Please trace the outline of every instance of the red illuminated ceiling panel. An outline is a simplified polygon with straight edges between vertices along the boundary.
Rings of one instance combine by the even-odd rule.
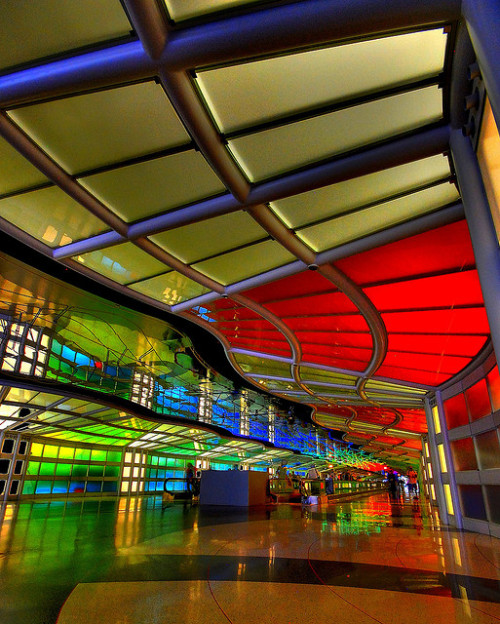
[[[378,310],[396,310],[464,306],[483,304],[482,294],[476,270],[469,270],[461,272],[417,279],[368,288],[365,291]]]
[[[435,333],[464,334],[469,334],[471,330],[475,333],[489,335],[489,327],[484,307],[451,310],[429,310],[414,312],[384,313],[382,317],[389,332],[410,333],[421,333],[428,334],[430,329]]]
[[[466,267],[474,267],[475,263],[473,251],[466,222],[462,220],[412,237],[341,260],[334,264],[358,284],[363,285],[374,284],[390,280],[405,280],[411,277],[460,270]]]
[[[468,357],[472,357],[476,355],[484,345],[486,340],[486,336],[456,335],[452,336],[444,334],[399,334],[393,333],[389,335],[389,351],[404,351],[408,353],[428,353],[439,354],[446,353],[449,355],[462,355]]]
[[[263,304],[292,299],[304,296],[309,296],[322,293],[329,294],[335,289],[331,282],[318,273],[307,271],[288,277],[279,280],[244,292],[244,295],[257,302]]]

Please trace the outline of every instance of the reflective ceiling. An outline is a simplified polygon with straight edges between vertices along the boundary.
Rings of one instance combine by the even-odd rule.
[[[0,229],[38,251],[116,291],[198,323],[220,339],[235,370],[259,388],[312,407],[317,424],[346,431],[346,438],[371,449],[416,444],[425,427],[423,396],[464,370],[488,343],[489,331],[470,241],[448,152],[450,78],[459,14],[458,2],[387,3],[367,15],[354,3],[335,1],[276,2],[225,0],[85,0],[16,0],[1,3],[0,82]]]

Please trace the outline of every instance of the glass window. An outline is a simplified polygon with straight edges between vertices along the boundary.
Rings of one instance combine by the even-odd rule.
[[[9,454],[13,453],[14,444],[14,440],[12,439],[8,438],[4,440],[4,441],[2,449],[2,453]]]
[[[500,524],[500,485],[488,485],[484,486],[485,500],[488,508],[489,514],[489,520],[497,524]]]
[[[486,520],[486,513],[481,486],[477,485],[458,485],[458,490],[462,512],[465,517],[482,520]]]
[[[482,379],[473,386],[465,391],[465,394],[470,415],[471,421],[474,421],[491,413],[491,407],[487,387],[486,380]]]
[[[454,466],[456,471],[471,470],[477,470],[477,465],[473,439],[471,438],[466,438],[450,442],[450,447]]]
[[[500,139],[498,129],[493,114],[489,100],[486,99],[483,115],[477,153],[478,161],[480,166],[481,172],[498,238],[500,243],[500,178],[499,174],[500,168]]]
[[[452,429],[459,426],[467,424],[469,422],[466,402],[464,394],[460,394],[444,401],[444,411],[448,429]]]
[[[475,442],[479,466],[481,470],[500,468],[500,449],[498,435],[498,430],[492,430],[475,437]]]
[[[489,388],[493,409],[496,410],[500,409],[500,377],[499,370],[496,365],[492,370],[487,377],[487,383]]]

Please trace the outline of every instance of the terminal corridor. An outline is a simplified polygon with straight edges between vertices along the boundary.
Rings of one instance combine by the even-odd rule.
[[[427,505],[404,498],[394,502],[384,492],[332,505],[310,506],[283,504],[245,510],[204,508],[186,503],[163,505],[161,497],[123,498],[118,500],[27,502],[8,505],[3,519],[0,546],[0,576],[2,587],[1,623],[68,624],[76,622],[120,624],[169,623],[301,624],[306,622],[371,624],[494,622],[500,620],[500,587],[497,579],[500,562],[500,541],[488,536],[462,532],[442,526]]]

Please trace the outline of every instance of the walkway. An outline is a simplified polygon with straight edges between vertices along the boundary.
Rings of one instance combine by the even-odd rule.
[[[435,515],[406,499],[392,504],[385,493],[326,507],[275,506],[251,511],[212,510],[175,504],[162,510],[160,498],[22,503],[7,506],[0,535],[1,624],[76,624],[133,624],[137,623],[242,624],[404,624],[470,622],[485,624],[500,621],[500,539],[441,528]]]

